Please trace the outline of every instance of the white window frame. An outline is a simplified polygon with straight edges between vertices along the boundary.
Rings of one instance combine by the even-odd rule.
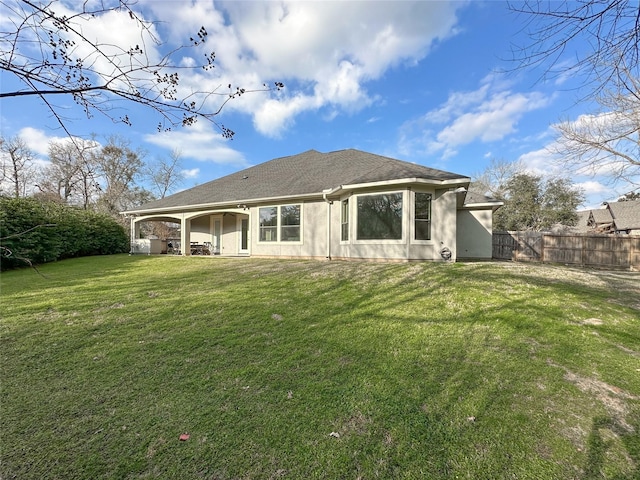
[[[303,243],[303,233],[304,203],[300,202],[301,203],[290,203],[275,205],[265,205],[257,207],[257,230],[258,234],[257,243],[265,245],[273,245],[277,244],[284,245],[299,245]],[[281,208],[289,206],[299,206],[300,210],[300,223],[299,227],[300,231],[300,240],[290,241],[282,240],[282,216]],[[276,208],[276,240],[262,240],[261,229],[260,210],[267,208]]]
[[[350,203],[350,224],[353,223],[353,228],[350,227],[350,236],[354,238],[351,243],[356,244],[405,244],[407,240],[407,216],[408,198],[406,190],[394,190],[388,191],[377,191],[364,193],[351,196],[355,200]],[[359,239],[357,234],[359,218],[358,213],[358,197],[385,195],[392,195],[395,194],[402,194],[402,219],[401,221],[402,231],[400,239]]]
[[[352,202],[350,202],[350,197],[340,200],[340,242],[345,244],[349,242],[352,236],[350,231],[351,227],[351,208]],[[343,228],[346,224],[346,231],[347,237],[348,238],[344,239]],[[346,206],[346,223],[345,220],[345,204]]]
[[[426,191],[418,191],[413,191],[411,196],[412,200],[410,219],[411,237],[410,235],[411,243],[416,244],[431,244],[434,242],[433,219],[434,192]],[[416,221],[415,214],[416,216],[416,204],[415,195],[417,194],[426,194],[431,196],[431,200],[429,216],[430,239],[416,239],[416,231],[415,227]]]

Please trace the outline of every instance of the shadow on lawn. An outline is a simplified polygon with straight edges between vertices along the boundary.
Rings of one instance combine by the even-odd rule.
[[[620,438],[625,448],[626,453],[632,458],[635,467],[624,476],[614,477],[620,480],[631,480],[640,478],[640,436],[638,432],[638,428],[640,424],[635,426],[634,431],[631,433],[625,428],[614,418],[607,416],[600,416],[593,419],[592,427],[587,440],[586,464],[584,470],[584,474],[580,480],[592,480],[604,478],[603,468],[606,463],[606,458],[614,442],[610,438],[612,434]]]

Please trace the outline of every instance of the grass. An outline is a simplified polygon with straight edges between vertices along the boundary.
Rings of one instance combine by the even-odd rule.
[[[42,276],[28,269],[1,274],[0,479],[268,479],[283,478],[300,479],[640,479],[640,274],[585,271],[541,265],[476,263],[466,264],[387,264],[206,258],[106,256],[70,260],[41,266]]]

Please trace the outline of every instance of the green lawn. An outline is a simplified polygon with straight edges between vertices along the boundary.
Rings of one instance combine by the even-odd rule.
[[[640,274],[601,272],[547,266],[503,263],[409,264],[130,256],[88,257],[44,265],[39,274],[30,269],[1,273],[0,479],[276,479],[640,479]]]

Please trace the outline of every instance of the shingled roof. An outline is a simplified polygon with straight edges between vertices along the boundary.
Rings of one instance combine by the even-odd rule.
[[[608,208],[615,224],[616,231],[635,230],[640,228],[640,200],[631,201],[613,202],[608,203]]]
[[[310,150],[296,155],[278,158],[177,193],[130,210],[130,213],[199,205],[211,205],[227,203],[246,203],[252,200],[313,195],[319,195],[328,190],[343,186],[406,179],[415,179],[431,180],[436,183],[453,181],[463,183],[469,181],[468,177],[354,149],[348,149],[326,153]]]

